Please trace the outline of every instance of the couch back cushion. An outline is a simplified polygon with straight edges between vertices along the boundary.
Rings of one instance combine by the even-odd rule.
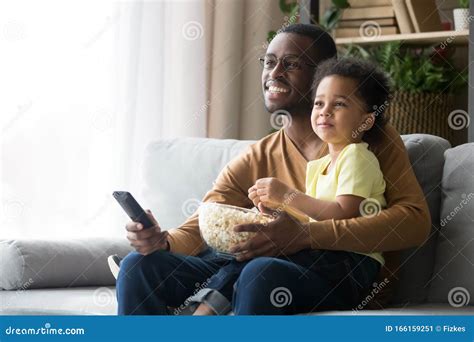
[[[435,258],[435,265],[429,292],[429,302],[449,303],[454,307],[469,304],[474,304],[474,143],[469,143],[450,149],[445,154],[445,162],[442,183],[442,195],[440,220],[438,225],[439,233]]]
[[[402,135],[402,138],[407,149],[412,166],[418,181],[421,186],[430,210],[432,223],[439,222],[439,218],[441,191],[440,191],[444,161],[444,153],[450,146],[446,140],[435,136],[423,134]],[[428,283],[432,275],[434,264],[434,257],[436,245],[437,231],[434,224],[428,241],[422,247],[410,248],[401,252],[401,260],[399,272],[399,282],[397,285],[393,299],[395,304],[417,303],[426,301],[428,290]]]
[[[143,170],[143,183],[142,196],[144,200],[152,209],[161,227],[165,230],[179,226],[189,216],[195,211],[206,192],[212,188],[212,183],[217,177],[219,173],[230,160],[235,157],[253,142],[227,139],[185,138],[160,140],[150,144],[146,149]]]

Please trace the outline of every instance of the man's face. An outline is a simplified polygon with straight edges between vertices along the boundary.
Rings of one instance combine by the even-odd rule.
[[[281,109],[288,110],[291,114],[292,110],[303,108],[308,110],[308,115],[310,114],[312,103],[310,90],[315,69],[314,67],[316,60],[313,46],[314,42],[311,38],[291,33],[280,33],[270,43],[266,52],[262,77],[262,84],[264,95],[265,107],[270,112],[274,112]]]

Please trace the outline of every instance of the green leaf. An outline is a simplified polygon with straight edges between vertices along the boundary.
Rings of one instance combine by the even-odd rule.
[[[454,93],[465,87],[468,83],[468,72],[460,72],[454,68],[451,56],[447,53],[444,63],[440,63],[439,59],[433,58],[433,47],[427,47],[422,49],[410,47],[402,47],[400,42],[391,42],[365,48],[357,45],[353,45],[347,46],[340,55],[351,56],[370,60],[378,64],[391,78],[394,89],[402,90],[415,93],[423,92],[440,93]]]
[[[267,35],[267,42],[270,43],[276,35],[278,33],[275,31],[269,31]]]
[[[469,0],[459,0],[460,9],[461,8],[469,8]]]
[[[332,0],[333,5],[338,8],[346,8],[350,7],[350,5],[347,0]]]
[[[291,13],[294,9],[299,7],[297,1],[294,1],[289,3],[288,4],[286,0],[279,0],[279,6],[282,12],[286,14]]]
[[[323,16],[322,22],[322,26],[328,31],[334,29],[336,26],[342,13],[340,9],[335,7],[332,7],[326,11]]]
[[[289,18],[288,22],[289,24],[293,24],[297,21],[299,13],[299,9],[300,9],[298,4],[296,4],[290,12],[289,14]]]

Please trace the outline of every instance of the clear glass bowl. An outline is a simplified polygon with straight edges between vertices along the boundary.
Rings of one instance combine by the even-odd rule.
[[[264,224],[273,221],[272,216],[260,213],[260,212],[230,205],[207,202],[201,204],[198,210],[199,218],[199,223],[201,235],[206,243],[215,250],[221,253],[230,254],[230,247],[238,243],[245,242],[256,234],[252,232],[234,232],[233,227],[239,224],[258,223]]]

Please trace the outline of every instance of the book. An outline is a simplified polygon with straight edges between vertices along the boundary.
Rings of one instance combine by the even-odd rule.
[[[411,18],[408,12],[408,9],[406,5],[405,0],[392,0],[396,19],[401,33],[414,33],[415,31],[412,23]]]
[[[346,28],[353,27],[353,28],[357,27],[357,28],[367,22],[367,20],[342,20],[338,22],[338,28]],[[396,26],[397,22],[395,18],[380,18],[382,19],[377,18],[377,19],[370,20],[375,22],[380,26]]]
[[[439,16],[439,12],[435,0],[406,0],[406,4],[415,32],[425,32],[442,31],[442,26],[441,21]]]
[[[391,0],[348,0],[348,2],[351,8],[360,7],[380,6],[392,5]]]
[[[376,18],[390,18],[395,17],[394,9],[393,6],[379,6],[375,7],[348,8],[342,10],[342,14],[341,15],[340,20],[353,20],[357,19],[366,20]]]
[[[397,26],[388,26],[378,27],[362,26],[359,28],[335,28],[334,33],[335,38],[363,37],[367,37],[368,40],[372,37],[376,37],[381,35],[398,34],[399,31]]]

